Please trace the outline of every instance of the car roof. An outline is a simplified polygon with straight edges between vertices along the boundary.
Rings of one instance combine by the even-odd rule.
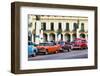
[[[75,40],[87,40],[84,38],[75,38]]]
[[[51,42],[41,42],[44,43],[53,43]],[[39,44],[40,44],[40,43],[39,42]]]

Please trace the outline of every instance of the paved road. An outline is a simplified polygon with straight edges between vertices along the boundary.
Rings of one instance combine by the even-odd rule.
[[[88,50],[86,49],[84,50],[73,50],[70,52],[66,52],[54,54],[44,55],[38,55],[35,57],[31,57],[28,59],[29,61],[32,60],[47,60],[60,59],[75,59],[84,58],[88,58]]]

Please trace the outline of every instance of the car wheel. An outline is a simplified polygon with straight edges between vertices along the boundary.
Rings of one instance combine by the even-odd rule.
[[[48,54],[48,50],[47,50],[44,52],[46,56]]]
[[[68,51],[69,52],[72,50],[69,48]]]
[[[60,48],[59,51],[62,52],[65,50],[62,48]]]
[[[88,49],[87,45],[85,48],[86,49]]]
[[[80,50],[83,50],[84,48],[85,47],[80,47]]]
[[[56,50],[55,52],[57,55],[58,51],[58,50]]]
[[[73,50],[73,46],[71,44],[71,50]]]
[[[35,51],[32,55],[32,57],[35,57],[36,55]]]

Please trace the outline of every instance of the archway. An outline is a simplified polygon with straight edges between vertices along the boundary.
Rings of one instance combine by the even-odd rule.
[[[80,34],[80,38],[85,38],[85,34]]]
[[[63,40],[63,34],[61,34],[61,40]]]
[[[63,40],[63,34],[59,33],[61,34],[57,34],[57,39],[58,41]]]
[[[55,35],[56,34],[52,33],[50,35],[50,41],[55,41]]]
[[[76,37],[76,34],[73,34],[72,37],[74,41]]]
[[[49,41],[47,39],[47,34],[45,32],[43,35],[43,41],[45,42]]]
[[[70,42],[70,34],[66,33],[64,37],[65,41]]]

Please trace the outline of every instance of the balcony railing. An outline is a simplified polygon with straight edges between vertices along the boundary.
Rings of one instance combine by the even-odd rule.
[[[70,29],[65,29],[64,32],[70,32]]]
[[[62,29],[59,29],[55,32],[59,33],[62,33]]]
[[[76,32],[77,30],[78,29],[73,29],[72,32]]]
[[[84,31],[86,30],[82,29],[78,32],[86,32]]]

